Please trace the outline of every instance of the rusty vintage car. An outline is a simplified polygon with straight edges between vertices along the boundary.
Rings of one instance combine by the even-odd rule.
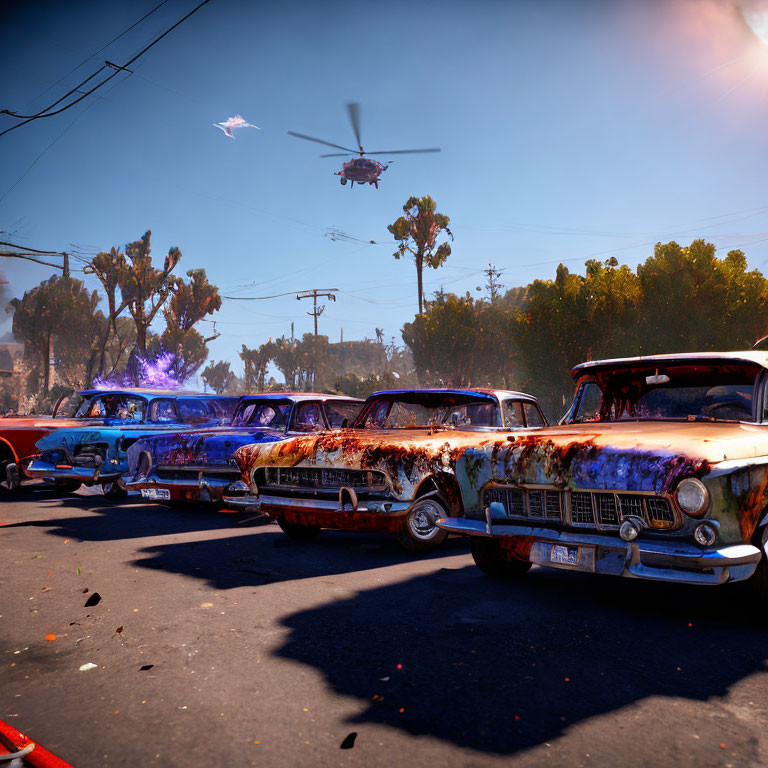
[[[369,397],[353,427],[334,433],[300,436],[279,443],[246,445],[233,453],[244,478],[240,483],[244,496],[229,502],[254,506],[273,517],[289,536],[306,539],[316,536],[324,528],[394,532],[406,548],[422,552],[438,546],[448,535],[434,524],[439,517],[462,514],[461,492],[454,471],[457,461],[468,448],[501,442],[517,429],[543,427],[546,422],[535,398],[524,393],[485,389],[426,389],[379,392]]]
[[[237,398],[228,396],[171,390],[136,389],[129,395],[117,399],[117,416],[95,425],[60,428],[38,440],[36,454],[27,465],[25,471],[28,476],[75,489],[81,485],[92,486],[100,484],[106,496],[117,500],[127,494],[122,478],[127,469],[127,450],[133,442],[149,435],[198,427],[226,424],[232,416]],[[102,412],[105,399],[111,394],[103,392],[99,400],[88,405],[88,413]]]
[[[455,470],[461,486],[464,516],[448,515],[437,524],[445,532],[469,534],[475,563],[488,574],[513,577],[524,575],[533,564],[579,571],[700,584],[718,584],[749,579],[768,597],[768,352],[749,352],[693,353],[585,362],[572,370],[576,385],[573,402],[560,424],[537,432],[512,435],[504,443],[473,447],[461,456]]]
[[[151,500],[209,502],[220,505],[232,484],[240,479],[240,472],[233,458],[234,451],[244,444],[276,442],[296,435],[349,426],[358,414],[363,403],[360,399],[337,395],[285,392],[242,396],[236,408],[230,426],[181,431],[154,435],[138,440],[127,449],[128,473],[125,478],[127,489],[140,490],[142,497]]]
[[[57,402],[51,415],[29,416],[17,416],[0,418],[0,483],[4,481],[11,490],[29,476],[26,472],[27,465],[36,453],[36,443],[50,433],[57,430],[77,427],[133,423],[142,420],[148,397],[153,393],[149,390],[134,388],[104,390],[98,389],[83,390],[62,396]],[[54,484],[62,490],[71,490],[81,484],[70,479],[57,479]]]

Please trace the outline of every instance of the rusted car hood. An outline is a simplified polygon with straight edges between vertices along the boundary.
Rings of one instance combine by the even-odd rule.
[[[430,435],[428,430],[344,430],[338,433],[301,436],[280,443],[242,446],[234,455],[247,478],[255,466],[325,465],[385,471],[394,482],[396,491],[407,495],[427,474],[436,471],[454,471],[464,492],[473,495],[488,481],[555,485],[599,489],[603,488],[668,492],[682,475],[704,476],[714,464],[726,460],[746,460],[768,455],[768,427],[737,423],[644,421],[612,423],[563,425],[541,429],[493,432],[437,431]]]
[[[552,427],[516,436],[515,440],[489,447],[475,446],[464,452],[455,472],[465,494],[473,504],[475,494],[488,482],[537,484],[579,488],[642,491],[668,494],[683,476],[705,477],[714,465],[725,460],[747,461],[768,454],[768,430],[761,426],[734,423],[644,422],[581,424]]]
[[[335,465],[353,468],[372,469],[385,459],[395,458],[415,462],[421,459],[429,460],[439,457],[446,449],[451,452],[472,446],[489,444],[505,439],[506,432],[464,432],[450,430],[436,431],[431,435],[427,429],[369,430],[356,430],[348,429],[333,433],[300,436],[275,444],[261,445],[257,444],[244,446],[235,452],[235,458],[246,471],[257,465],[292,466],[303,464],[322,465]]]

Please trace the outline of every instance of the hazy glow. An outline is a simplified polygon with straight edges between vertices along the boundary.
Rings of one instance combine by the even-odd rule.
[[[755,34],[764,44],[768,45],[768,10],[762,9],[753,9],[741,7],[740,9],[743,17],[750,28]]]

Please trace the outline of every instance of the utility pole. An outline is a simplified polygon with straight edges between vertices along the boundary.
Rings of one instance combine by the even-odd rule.
[[[69,261],[69,255],[67,252],[63,252],[63,269],[62,278],[70,278]]]
[[[314,318],[314,339],[317,340],[318,332],[318,317],[323,313],[325,306],[323,305],[318,309],[317,301],[318,297],[326,297],[330,300],[335,301],[336,299],[335,293],[339,290],[335,288],[327,289],[316,289],[318,288],[300,292],[296,294],[297,300],[308,298],[313,298],[313,310],[306,313]],[[312,387],[315,388],[316,372],[316,344],[312,345]]]
[[[318,297],[326,297],[330,300],[335,301],[336,299],[335,293],[339,290],[335,288],[330,289],[313,289],[301,292],[296,295],[297,300],[308,298],[313,298],[313,311],[306,313],[314,318],[314,336],[318,337],[318,317],[323,313],[325,306],[323,305],[318,309],[317,301]]]
[[[494,303],[500,296],[500,292],[504,285],[497,281],[501,275],[501,271],[497,270],[490,262],[488,269],[483,270],[483,274],[487,276],[488,281],[484,287],[488,291],[490,303]],[[484,286],[477,286],[478,291],[482,290]]]

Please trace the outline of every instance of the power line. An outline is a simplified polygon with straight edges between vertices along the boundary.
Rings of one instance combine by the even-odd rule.
[[[84,59],[71,70],[50,86],[38,96],[27,102],[29,104],[39,99],[55,87],[63,82],[67,77],[114,43],[126,34],[168,2],[168,0],[163,0],[138,20],[99,49]],[[4,110],[3,113],[14,115]]]
[[[122,71],[127,71],[128,67],[167,35],[211,0],[203,0],[197,6],[149,44],[131,59],[121,65],[111,65],[107,63],[60,99],[34,115],[28,116],[17,115],[7,110],[0,111],[13,117],[24,118],[23,121],[0,132],[0,137],[35,120],[55,116],[67,110],[83,100],[112,79]],[[115,71],[89,90],[74,100],[57,110],[49,111],[67,97],[108,67],[112,67]]]
[[[298,291],[291,291],[267,296],[257,297],[247,297],[221,296],[225,299],[244,301],[262,300],[281,297],[291,295],[296,295],[302,293],[306,293],[310,294],[314,290],[324,292],[336,292],[338,289],[333,288],[329,289],[321,288],[316,289],[309,289]]]
[[[37,163],[74,125],[82,117],[98,102],[92,102],[85,107],[64,129],[64,130],[53,139],[32,162],[24,172],[11,187],[6,190],[0,198],[0,202],[25,178]],[[108,93],[123,81],[120,81],[112,86],[107,92]]]

